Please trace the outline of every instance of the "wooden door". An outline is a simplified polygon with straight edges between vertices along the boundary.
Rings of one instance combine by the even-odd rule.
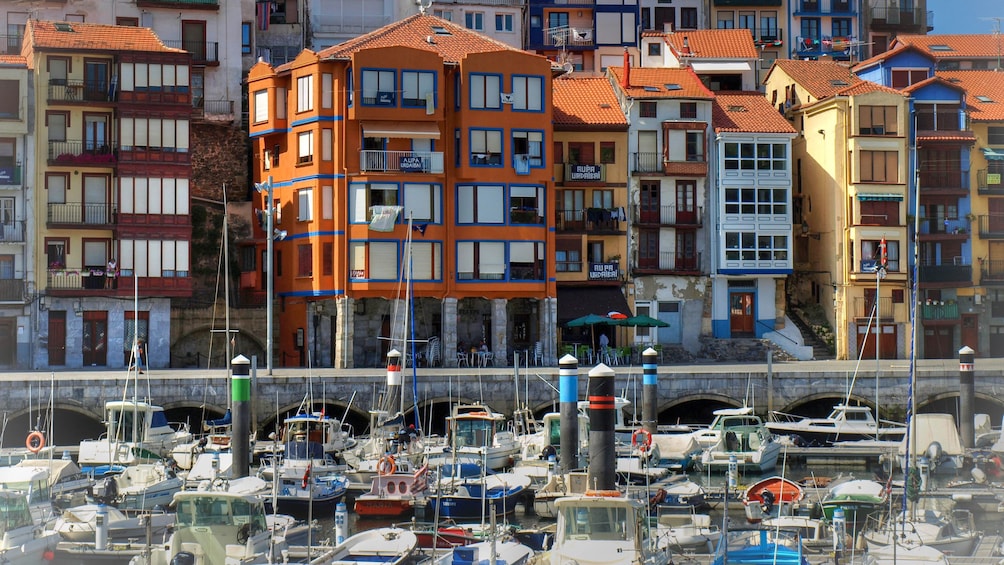
[[[876,334],[881,336],[878,341],[880,348],[879,354],[881,359],[893,359],[897,358],[897,333],[896,326],[891,324],[881,326],[881,330],[877,330],[873,324],[870,328],[868,323],[857,325],[857,342],[858,350],[862,359],[875,359],[876,355],[875,345],[876,341]]]
[[[677,231],[676,236],[676,247],[675,270],[690,271],[696,271],[698,268],[696,250],[696,231]]]
[[[65,358],[66,342],[66,311],[49,311],[48,316],[48,328],[49,334],[47,346],[48,352],[48,364],[51,366],[61,366],[66,364]]]
[[[642,223],[652,223],[656,224],[660,223],[661,216],[660,211],[660,182],[642,182],[640,188],[640,206],[639,221]]]
[[[978,314],[963,314],[962,316],[960,349],[965,346],[971,347],[978,356],[979,331]]]
[[[1004,198],[988,198],[988,210],[989,214],[988,221],[988,232],[995,233],[1004,232]]]
[[[954,346],[954,326],[929,326],[924,328],[924,358],[929,359],[950,359],[956,356],[957,350]]]
[[[730,331],[732,337],[752,337],[754,334],[754,293],[750,292],[735,292],[730,295]]]
[[[696,203],[696,183],[691,180],[686,181],[677,181],[676,190],[676,224],[697,224]]]
[[[660,264],[659,234],[658,230],[640,230],[639,235],[638,262],[638,267],[646,269],[659,269],[663,267]]]
[[[83,313],[82,350],[84,366],[102,366],[107,365],[107,312],[101,311],[89,311]]]
[[[16,347],[12,345],[17,344],[16,327],[16,318],[4,318],[0,320],[0,342],[6,345],[0,348],[0,368],[4,368],[9,369],[14,367],[16,359]]]

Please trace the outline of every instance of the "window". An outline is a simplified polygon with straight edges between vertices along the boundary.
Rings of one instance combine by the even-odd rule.
[[[899,213],[900,201],[878,200],[862,200],[860,203],[860,222],[864,225],[883,225],[892,226],[900,224],[900,217]]]
[[[643,118],[653,118],[657,117],[657,103],[653,101],[640,101],[639,116]]]
[[[764,11],[760,13],[760,41],[773,41],[778,39],[778,33],[777,12],[773,11]]]
[[[544,243],[531,241],[510,242],[509,250],[510,280],[545,280]]]
[[[307,164],[312,163],[313,159],[314,144],[313,139],[313,131],[311,131],[298,133],[298,164]]]
[[[334,245],[333,242],[324,242],[322,245],[322,255],[321,259],[322,267],[322,276],[329,276],[333,275],[333,262],[334,258],[333,255],[334,251],[333,250]]]
[[[66,260],[68,249],[68,240],[64,239],[47,239],[46,240],[47,263],[50,270],[60,270],[66,268]]]
[[[241,26],[242,35],[242,39],[241,54],[250,54],[252,51],[251,44],[252,46],[251,39],[252,35],[250,22],[242,22],[242,28]]]
[[[297,77],[297,112],[305,112],[313,109],[314,92],[313,91],[313,76],[311,75]]]
[[[116,17],[115,25],[119,26],[134,27],[139,27],[139,19],[134,17]]]
[[[504,188],[500,185],[460,185],[458,189],[458,223],[463,224],[481,223],[486,224],[504,224],[504,219],[502,212],[505,208],[504,195]]]
[[[757,236],[757,258],[761,261],[786,261],[788,257],[788,237],[784,235],[764,235],[762,234]]]
[[[955,131],[959,130],[959,117],[961,110],[960,104],[955,103],[919,103],[915,105],[916,111],[916,126],[918,130]]]
[[[861,243],[861,272],[874,272],[881,260],[881,240],[863,240]],[[887,262],[886,267],[886,271],[899,271],[899,242],[895,240],[887,240],[886,255]]]
[[[496,14],[495,21],[496,31],[501,32],[513,32],[513,16],[510,14]]]
[[[505,280],[505,242],[462,241],[458,243],[457,258],[457,280]]]
[[[311,277],[313,274],[313,267],[312,244],[307,243],[297,245],[297,277]]]
[[[817,41],[820,39],[820,18],[803,18],[801,20],[801,37],[805,40],[807,39]]]
[[[787,146],[783,144],[761,143],[747,143],[727,142],[725,146],[724,166],[725,170],[761,170],[766,171],[773,170],[782,171],[787,170]]]
[[[755,30],[756,12],[750,11],[739,11],[737,27],[741,29]]]
[[[350,279],[386,280],[397,280],[399,275],[398,271],[399,265],[398,246],[397,242],[375,241],[354,241],[349,243]]]
[[[785,144],[780,144],[756,143],[757,159],[757,170],[776,170],[783,171],[787,169],[787,149]]]
[[[516,224],[543,225],[544,221],[543,215],[544,199],[543,187],[537,186],[512,186],[510,190],[510,208],[509,223]]]
[[[69,117],[68,113],[62,112],[46,112],[46,123],[48,131],[48,141],[53,142],[61,142],[66,141],[66,131],[69,124]]]
[[[433,9],[433,15],[440,18],[444,19],[448,21],[452,21],[452,10]]]
[[[470,130],[470,164],[474,166],[502,166],[502,130],[495,130],[473,129]]]
[[[781,188],[759,188],[757,191],[757,213],[761,215],[785,215],[788,209],[787,202],[787,189]]]
[[[862,135],[895,135],[897,132],[897,108],[894,106],[862,106],[859,111],[859,133]]]
[[[439,242],[425,242],[417,241],[412,243],[412,264],[411,268],[412,274],[412,280],[442,280],[442,244]]]
[[[615,146],[615,142],[604,142],[600,141],[600,164],[611,164],[615,163],[616,150]]]
[[[396,74],[394,70],[362,70],[362,90],[363,98],[362,102],[364,105],[393,106],[397,105],[396,98],[396,86],[395,82]]]
[[[513,90],[513,110],[536,111],[542,111],[543,105],[543,81],[541,77],[529,76],[513,76],[512,80]]]
[[[686,134],[686,160],[689,162],[699,162],[704,161],[704,131],[688,131]]]
[[[556,271],[560,273],[565,272],[582,272],[582,259],[579,239],[571,240],[559,239],[555,241],[557,246],[556,255]]]
[[[698,12],[696,7],[680,7],[680,29],[698,29]]]
[[[440,185],[424,183],[404,183],[404,190],[403,213],[405,218],[410,217],[415,221],[439,223],[441,220],[439,211],[441,199]]]
[[[661,43],[656,41],[648,43],[648,56],[661,56]]]
[[[591,142],[569,142],[569,163],[574,164],[594,164],[594,144]]]
[[[370,206],[395,206],[399,204],[398,197],[398,186],[393,183],[351,183],[350,188],[350,204],[351,208],[350,221],[354,223],[362,223],[369,222],[372,217]]]
[[[860,152],[860,182],[886,182],[893,183],[898,182],[898,153],[895,151],[874,151],[864,150]]]
[[[833,18],[832,23],[832,35],[834,38],[841,37],[849,37],[851,34],[851,19],[847,18]]]
[[[484,12],[467,12],[465,15],[465,27],[477,31],[484,31]]]
[[[514,157],[518,159],[524,159],[528,161],[528,165],[532,167],[543,167],[542,145],[544,132],[513,130],[513,149]]]
[[[470,107],[473,109],[499,109],[501,106],[501,100],[500,96],[501,88],[501,75],[489,75],[473,73],[470,76],[471,87],[470,88]]]
[[[725,213],[733,215],[739,214],[746,215],[751,215],[756,213],[756,189],[749,187],[745,188],[727,188],[725,191]]]
[[[988,129],[988,144],[993,145],[1004,145],[1004,127],[997,127],[990,126]]]
[[[927,79],[928,77],[928,69],[892,69],[891,74],[892,88],[898,89],[902,89]]]
[[[300,221],[309,221],[313,219],[313,199],[312,195],[313,191],[311,188],[297,190],[297,219]]]
[[[750,232],[726,232],[725,236],[726,260],[733,261],[755,261],[757,256],[756,243],[756,233]]]
[[[427,103],[427,97],[433,97],[434,101],[435,91],[435,80],[436,76],[434,72],[422,71],[402,71],[402,106],[407,107],[426,107]]]
[[[253,96],[254,104],[254,123],[262,123],[267,121],[269,116],[268,99],[268,90],[261,90],[255,92]]]
[[[122,176],[118,178],[119,212],[126,214],[157,214],[187,216],[190,212],[189,208],[190,198],[190,184],[188,178],[179,178],[152,176]]]
[[[717,14],[717,29],[731,29],[735,27],[734,22],[734,11],[719,11]]]
[[[45,179],[46,183],[47,201],[50,204],[62,204],[66,202],[66,192],[69,182],[69,173],[46,173]]]
[[[697,102],[680,102],[680,115],[681,119],[697,119]]]

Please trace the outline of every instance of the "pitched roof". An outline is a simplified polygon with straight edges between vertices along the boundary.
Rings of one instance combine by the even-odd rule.
[[[27,63],[25,57],[18,55],[4,55],[0,54],[0,66],[11,67],[25,67]]]
[[[664,34],[665,42],[676,52],[678,56],[700,58],[731,58],[754,59],[759,57],[752,35],[748,29],[710,29],[679,31]]]
[[[553,80],[553,121],[556,126],[585,127],[589,126],[627,128],[627,121],[621,110],[609,79],[605,77],[576,77],[566,76]]]
[[[619,88],[628,97],[643,99],[654,98],[692,98],[713,99],[714,95],[701,81],[690,67],[684,69],[635,67],[630,67],[630,87],[624,88],[621,84],[621,80],[624,73],[624,67],[607,67],[608,73],[616,83],[615,88]],[[680,88],[672,86],[668,89],[666,85],[674,85]]]
[[[963,93],[964,89],[958,85],[940,76],[931,76],[931,77],[910,85],[902,89],[902,92],[907,93],[911,93],[933,84],[938,83]]]
[[[935,35],[898,35],[892,45],[915,45],[923,50],[935,59],[949,59],[996,58],[1004,49],[1004,39],[998,34],[939,34]]]
[[[834,61],[816,61],[777,59],[774,63],[774,67],[781,69],[793,80],[813,97],[818,100],[834,94],[846,87],[857,83],[862,80],[855,76],[847,65]]]
[[[459,63],[467,54],[500,51],[526,52],[433,15],[418,13],[342,43],[319,51],[318,56],[322,59],[346,58],[363,49],[402,46],[439,53],[447,63]]]
[[[936,75],[965,90],[966,94],[966,105],[970,119],[974,121],[1004,121],[1004,73],[987,70],[967,70],[965,71],[938,71]]]
[[[713,125],[716,132],[786,133],[791,134],[796,133],[791,124],[769,102],[761,92],[738,92],[718,91],[716,95],[713,106]]]
[[[76,22],[55,22],[29,19],[25,33],[26,38],[35,49],[55,49],[67,51],[100,51],[165,52],[184,53],[184,50],[165,46],[157,35],[149,28],[129,26],[121,26]]]
[[[873,66],[903,52],[912,51],[919,53],[922,55],[933,59],[930,53],[919,47],[914,45],[898,44],[896,46],[886,51],[873,56],[860,62],[853,66],[853,72],[859,72]]]
[[[860,80],[859,81],[841,89],[835,93],[836,95],[851,96],[861,95],[873,92],[884,92],[904,96],[903,92],[893,88],[888,87],[870,81]]]

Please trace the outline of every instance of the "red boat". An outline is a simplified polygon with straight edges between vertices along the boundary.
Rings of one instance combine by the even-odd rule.
[[[387,456],[380,462],[378,475],[373,478],[370,491],[357,497],[354,506],[354,512],[360,516],[373,517],[398,517],[412,511],[415,505],[424,503],[428,487],[428,466],[424,466],[414,473],[398,473],[392,456]]]
[[[742,497],[742,501],[746,509],[747,522],[758,523],[767,518],[789,515],[792,515],[799,502],[803,499],[805,494],[802,486],[795,482],[779,476],[774,476],[760,480],[747,488]]]

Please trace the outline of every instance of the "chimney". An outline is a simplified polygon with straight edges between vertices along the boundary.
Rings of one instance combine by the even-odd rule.
[[[683,46],[681,50],[681,54],[686,55],[690,55],[691,53],[689,45],[688,37],[684,35],[683,42]]]
[[[627,48],[625,48],[624,53],[623,60],[624,72],[621,83],[622,88],[630,88],[631,84],[630,78],[631,60],[630,54]]]

